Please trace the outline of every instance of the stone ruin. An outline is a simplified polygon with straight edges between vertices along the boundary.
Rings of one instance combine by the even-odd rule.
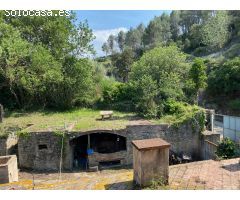
[[[18,174],[17,159],[16,155],[11,155],[9,156],[1,156],[0,159],[0,184],[6,183],[10,183],[13,182],[18,181]]]
[[[98,167],[110,167],[113,165],[133,165],[133,148],[131,142],[134,140],[139,140],[155,138],[160,138],[171,144],[170,155],[170,164],[175,164],[201,160],[211,157],[212,153],[204,150],[206,145],[205,141],[206,139],[215,143],[220,139],[220,135],[211,133],[212,134],[206,136],[200,131],[199,127],[193,127],[191,121],[187,121],[179,126],[177,128],[166,124],[154,125],[130,125],[123,129],[116,130],[104,129],[100,130],[80,131],[66,131],[64,134],[64,141],[61,135],[57,135],[54,131],[40,132],[30,132],[18,138],[13,136],[8,136],[8,138],[0,138],[0,156],[15,154],[18,156],[19,168],[25,168],[37,170],[59,170],[60,162],[62,158],[62,169],[67,170],[92,169]],[[13,151],[17,148],[16,154]],[[64,143],[62,149],[62,140]],[[61,154],[61,150],[64,152]]]

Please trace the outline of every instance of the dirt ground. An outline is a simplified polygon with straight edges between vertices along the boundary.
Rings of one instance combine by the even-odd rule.
[[[97,172],[63,172],[60,178],[58,173],[34,173],[19,171],[19,182],[7,184],[0,184],[0,190],[19,190],[17,189],[30,190],[34,189],[38,190],[105,190],[103,189],[112,190],[129,190],[133,189],[133,170],[128,168],[117,168],[113,169],[104,170]],[[195,162],[184,164],[174,165],[169,167],[169,185],[163,189],[186,189],[190,190],[217,189],[240,189],[240,166],[239,162],[240,158],[234,159],[219,161],[215,161],[211,160]]]

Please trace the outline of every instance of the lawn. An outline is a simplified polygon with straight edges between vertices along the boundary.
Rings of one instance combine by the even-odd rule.
[[[119,112],[115,111],[111,119],[106,119],[102,120],[100,114],[100,110],[86,109],[75,109],[68,111],[63,112],[49,111],[27,112],[17,112],[7,113],[2,124],[0,124],[0,136],[6,135],[6,133],[17,132],[21,130],[30,132],[41,131],[51,131],[64,130],[67,128],[71,127],[71,131],[86,131],[96,129],[112,129],[117,130],[126,128],[127,125],[146,124],[158,124],[167,123],[169,124],[180,123],[189,118],[192,118],[199,110],[199,108],[195,106],[185,106],[183,111],[177,114],[167,115],[163,116],[159,119],[147,120],[139,117],[134,113]]]
[[[128,125],[131,120],[137,119],[137,117],[134,113],[114,112],[112,119],[107,119],[101,120],[100,112],[99,110],[85,109],[74,109],[74,110],[62,112],[50,111],[28,112],[23,112],[19,113],[15,112],[6,114],[8,115],[4,118],[4,122],[0,126],[0,134],[6,131],[9,132],[24,129],[28,131],[46,131],[63,130],[65,126],[66,128],[74,124],[73,131],[79,130],[84,131],[92,129],[119,129],[124,128]]]

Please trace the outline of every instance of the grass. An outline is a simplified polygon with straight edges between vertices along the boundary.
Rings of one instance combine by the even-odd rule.
[[[62,130],[66,127],[68,127],[72,124],[75,125],[73,130],[77,131],[79,130],[84,131],[92,129],[120,129],[126,127],[130,121],[136,118],[135,114],[131,113],[117,112],[115,110],[112,119],[108,119],[102,120],[98,110],[86,109],[74,109],[74,110],[62,112],[50,111],[29,112],[15,113],[17,112],[10,113],[4,118],[4,122],[0,126],[0,134],[4,132],[9,132],[18,130],[23,129],[30,131],[47,131]]]
[[[163,116],[159,119],[149,120],[154,124],[160,124],[164,123],[171,124],[180,124],[186,120],[191,118],[195,115],[200,111],[200,107],[196,106],[194,106],[186,105],[185,107],[184,105],[184,110],[182,112],[174,114],[169,115],[165,115]]]
[[[100,115],[99,110],[87,109],[76,109],[68,111],[63,112],[49,111],[27,112],[16,113],[16,112],[8,113],[3,122],[0,126],[0,137],[4,137],[10,133],[15,132],[22,130],[27,132],[48,131],[53,131],[64,130],[72,125],[74,125],[71,131],[84,131],[100,129],[112,129],[116,130],[123,129],[132,122],[140,119],[134,113],[118,112],[114,111],[113,117],[110,119],[106,119],[102,120]],[[148,121],[153,124],[180,124],[186,120],[191,118],[199,111],[199,107],[186,105],[180,108],[182,109],[177,114],[167,115],[164,116],[159,119],[154,119]]]

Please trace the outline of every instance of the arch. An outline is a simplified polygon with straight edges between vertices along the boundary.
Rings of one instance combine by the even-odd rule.
[[[102,155],[112,154],[127,150],[127,138],[121,134],[115,134],[117,133],[111,130],[91,130],[93,131],[89,131],[82,133],[78,133],[74,135],[75,137],[70,138],[70,145],[72,148],[73,162],[73,166],[83,169],[88,169],[88,164],[89,150],[90,148],[93,153],[93,154]]]

